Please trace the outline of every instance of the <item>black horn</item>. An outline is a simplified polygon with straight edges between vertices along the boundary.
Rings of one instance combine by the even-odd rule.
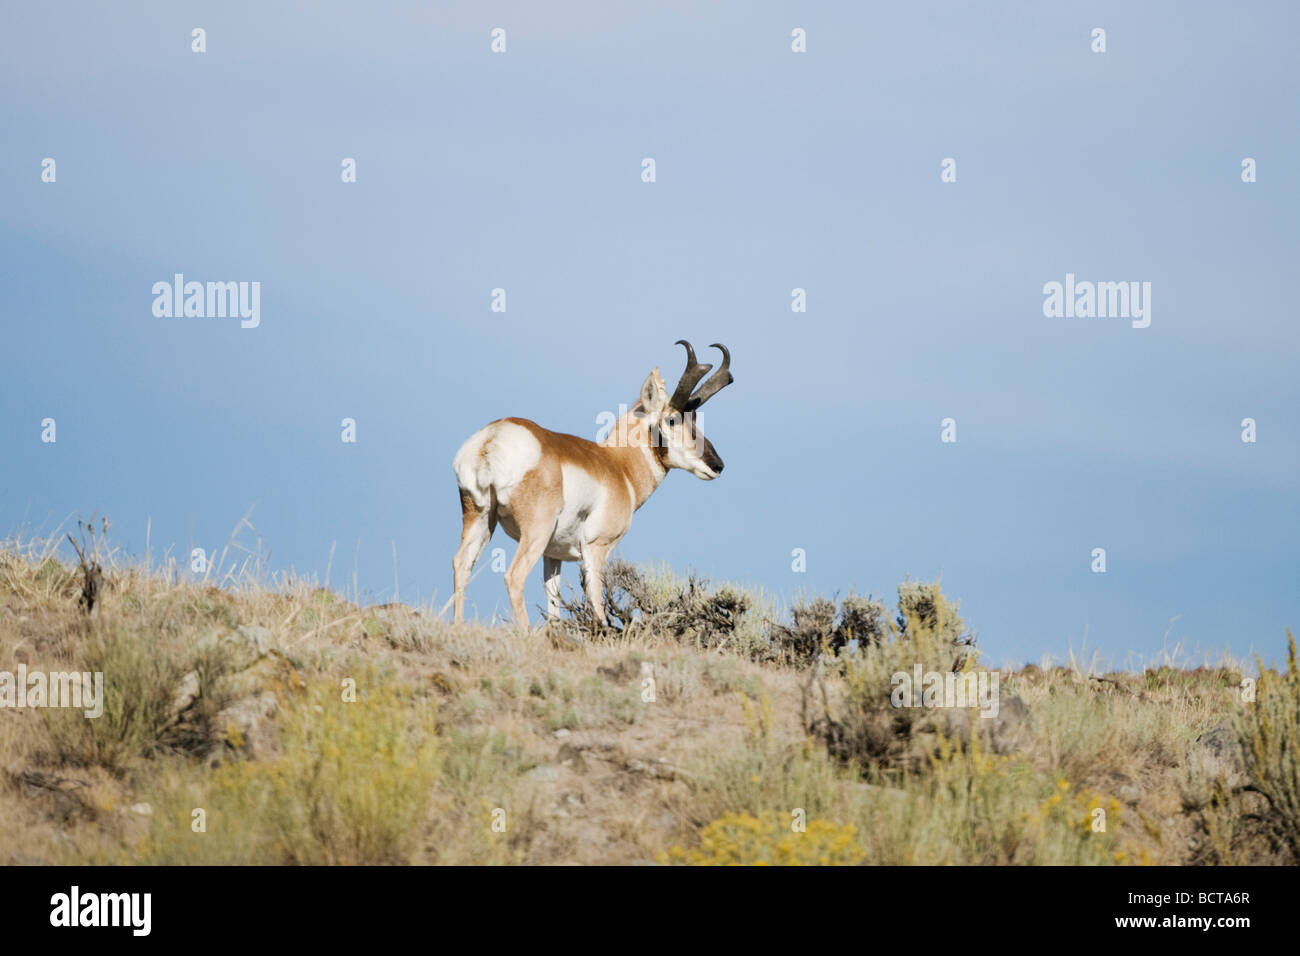
[[[695,394],[689,397],[681,408],[682,412],[693,411],[703,405],[706,401],[723,388],[735,380],[729,370],[730,355],[726,347],[720,344],[716,343],[709,347],[719,349],[724,355],[723,361],[715,373],[703,383]],[[703,366],[706,370],[712,366]]]
[[[687,340],[678,340],[675,344],[683,345],[687,351],[687,365],[669,402],[670,407],[679,411],[685,411],[687,403],[691,400],[691,393],[695,387],[714,366],[710,364],[698,362],[693,348]]]

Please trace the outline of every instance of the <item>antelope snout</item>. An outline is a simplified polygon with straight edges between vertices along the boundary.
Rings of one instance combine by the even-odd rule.
[[[721,474],[724,468],[724,463],[710,442],[705,438],[705,445],[702,460],[705,465],[713,472],[715,477]]]

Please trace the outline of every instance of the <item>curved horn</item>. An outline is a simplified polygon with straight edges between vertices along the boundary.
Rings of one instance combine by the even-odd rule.
[[[735,380],[729,370],[730,355],[728,349],[723,345],[716,343],[710,346],[721,350],[724,357],[723,361],[715,373],[704,382],[696,393],[689,398],[683,411],[694,411],[720,390]]]
[[[693,348],[687,340],[678,340],[675,344],[683,345],[687,351],[687,365],[669,402],[670,407],[679,411],[683,411],[691,396],[691,392],[700,381],[713,368],[711,364],[699,363]]]

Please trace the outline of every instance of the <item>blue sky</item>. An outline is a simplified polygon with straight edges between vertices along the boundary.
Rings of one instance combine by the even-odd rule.
[[[672,382],[682,365],[676,338],[729,344],[736,378],[699,416],[728,470],[713,484],[676,472],[636,516],[619,554],[764,586],[779,595],[858,592],[892,596],[903,577],[941,578],[996,663],[1088,649],[1121,666],[1171,646],[1277,657],[1297,615],[1298,398],[1295,269],[1298,253],[1296,9],[1290,4],[1007,4],[567,3],[340,4],[316,2],[25,6],[7,11],[0,43],[0,290],[6,344],[0,390],[0,534],[51,532],[68,514],[108,513],[119,545],[142,554],[149,520],[154,554],[221,547],[248,508],[274,568],[323,576],[336,543],[331,580],[391,600],[395,565],[402,600],[446,600],[460,523],[451,455],[476,428],[506,414],[594,438],[598,414],[630,402],[654,365]],[[194,280],[261,282],[261,326],[242,330],[237,319],[155,318],[151,287],[179,272]],[[1152,283],[1152,323],[1044,317],[1042,286],[1070,272],[1082,279]],[[502,577],[486,568],[470,587],[471,612],[487,618],[508,608]],[[357,159],[357,183],[340,182],[342,158]],[[340,442],[342,418],[358,421],[358,442]],[[957,159],[957,183],[939,182],[944,157]],[[506,28],[507,53],[489,51],[493,27]],[[806,29],[808,53],[791,53],[792,28]],[[939,442],[943,418],[957,420],[957,443]],[[1258,182],[1241,182],[1242,158],[1257,160]],[[207,53],[191,53],[192,28],[206,29]],[[507,289],[507,313],[489,311],[495,287]],[[1090,51],[1092,28],[1107,30],[1107,52]],[[791,312],[793,288],[807,289],[807,313]],[[1107,573],[1091,572],[1093,548],[1107,549]],[[41,182],[42,158],[57,160],[57,182]],[[57,443],[41,442],[43,418],[57,420]],[[1258,441],[1240,441],[1244,417],[1257,420]],[[655,158],[657,182],[641,182],[642,158]],[[807,551],[807,573],[791,571],[792,549]],[[515,545],[499,530],[488,549]],[[543,601],[537,571],[528,604]]]

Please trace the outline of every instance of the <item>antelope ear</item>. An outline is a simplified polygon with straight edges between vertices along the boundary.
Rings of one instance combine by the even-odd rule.
[[[647,377],[641,388],[640,397],[640,402],[648,416],[657,418],[663,411],[668,399],[666,386],[656,367]]]

